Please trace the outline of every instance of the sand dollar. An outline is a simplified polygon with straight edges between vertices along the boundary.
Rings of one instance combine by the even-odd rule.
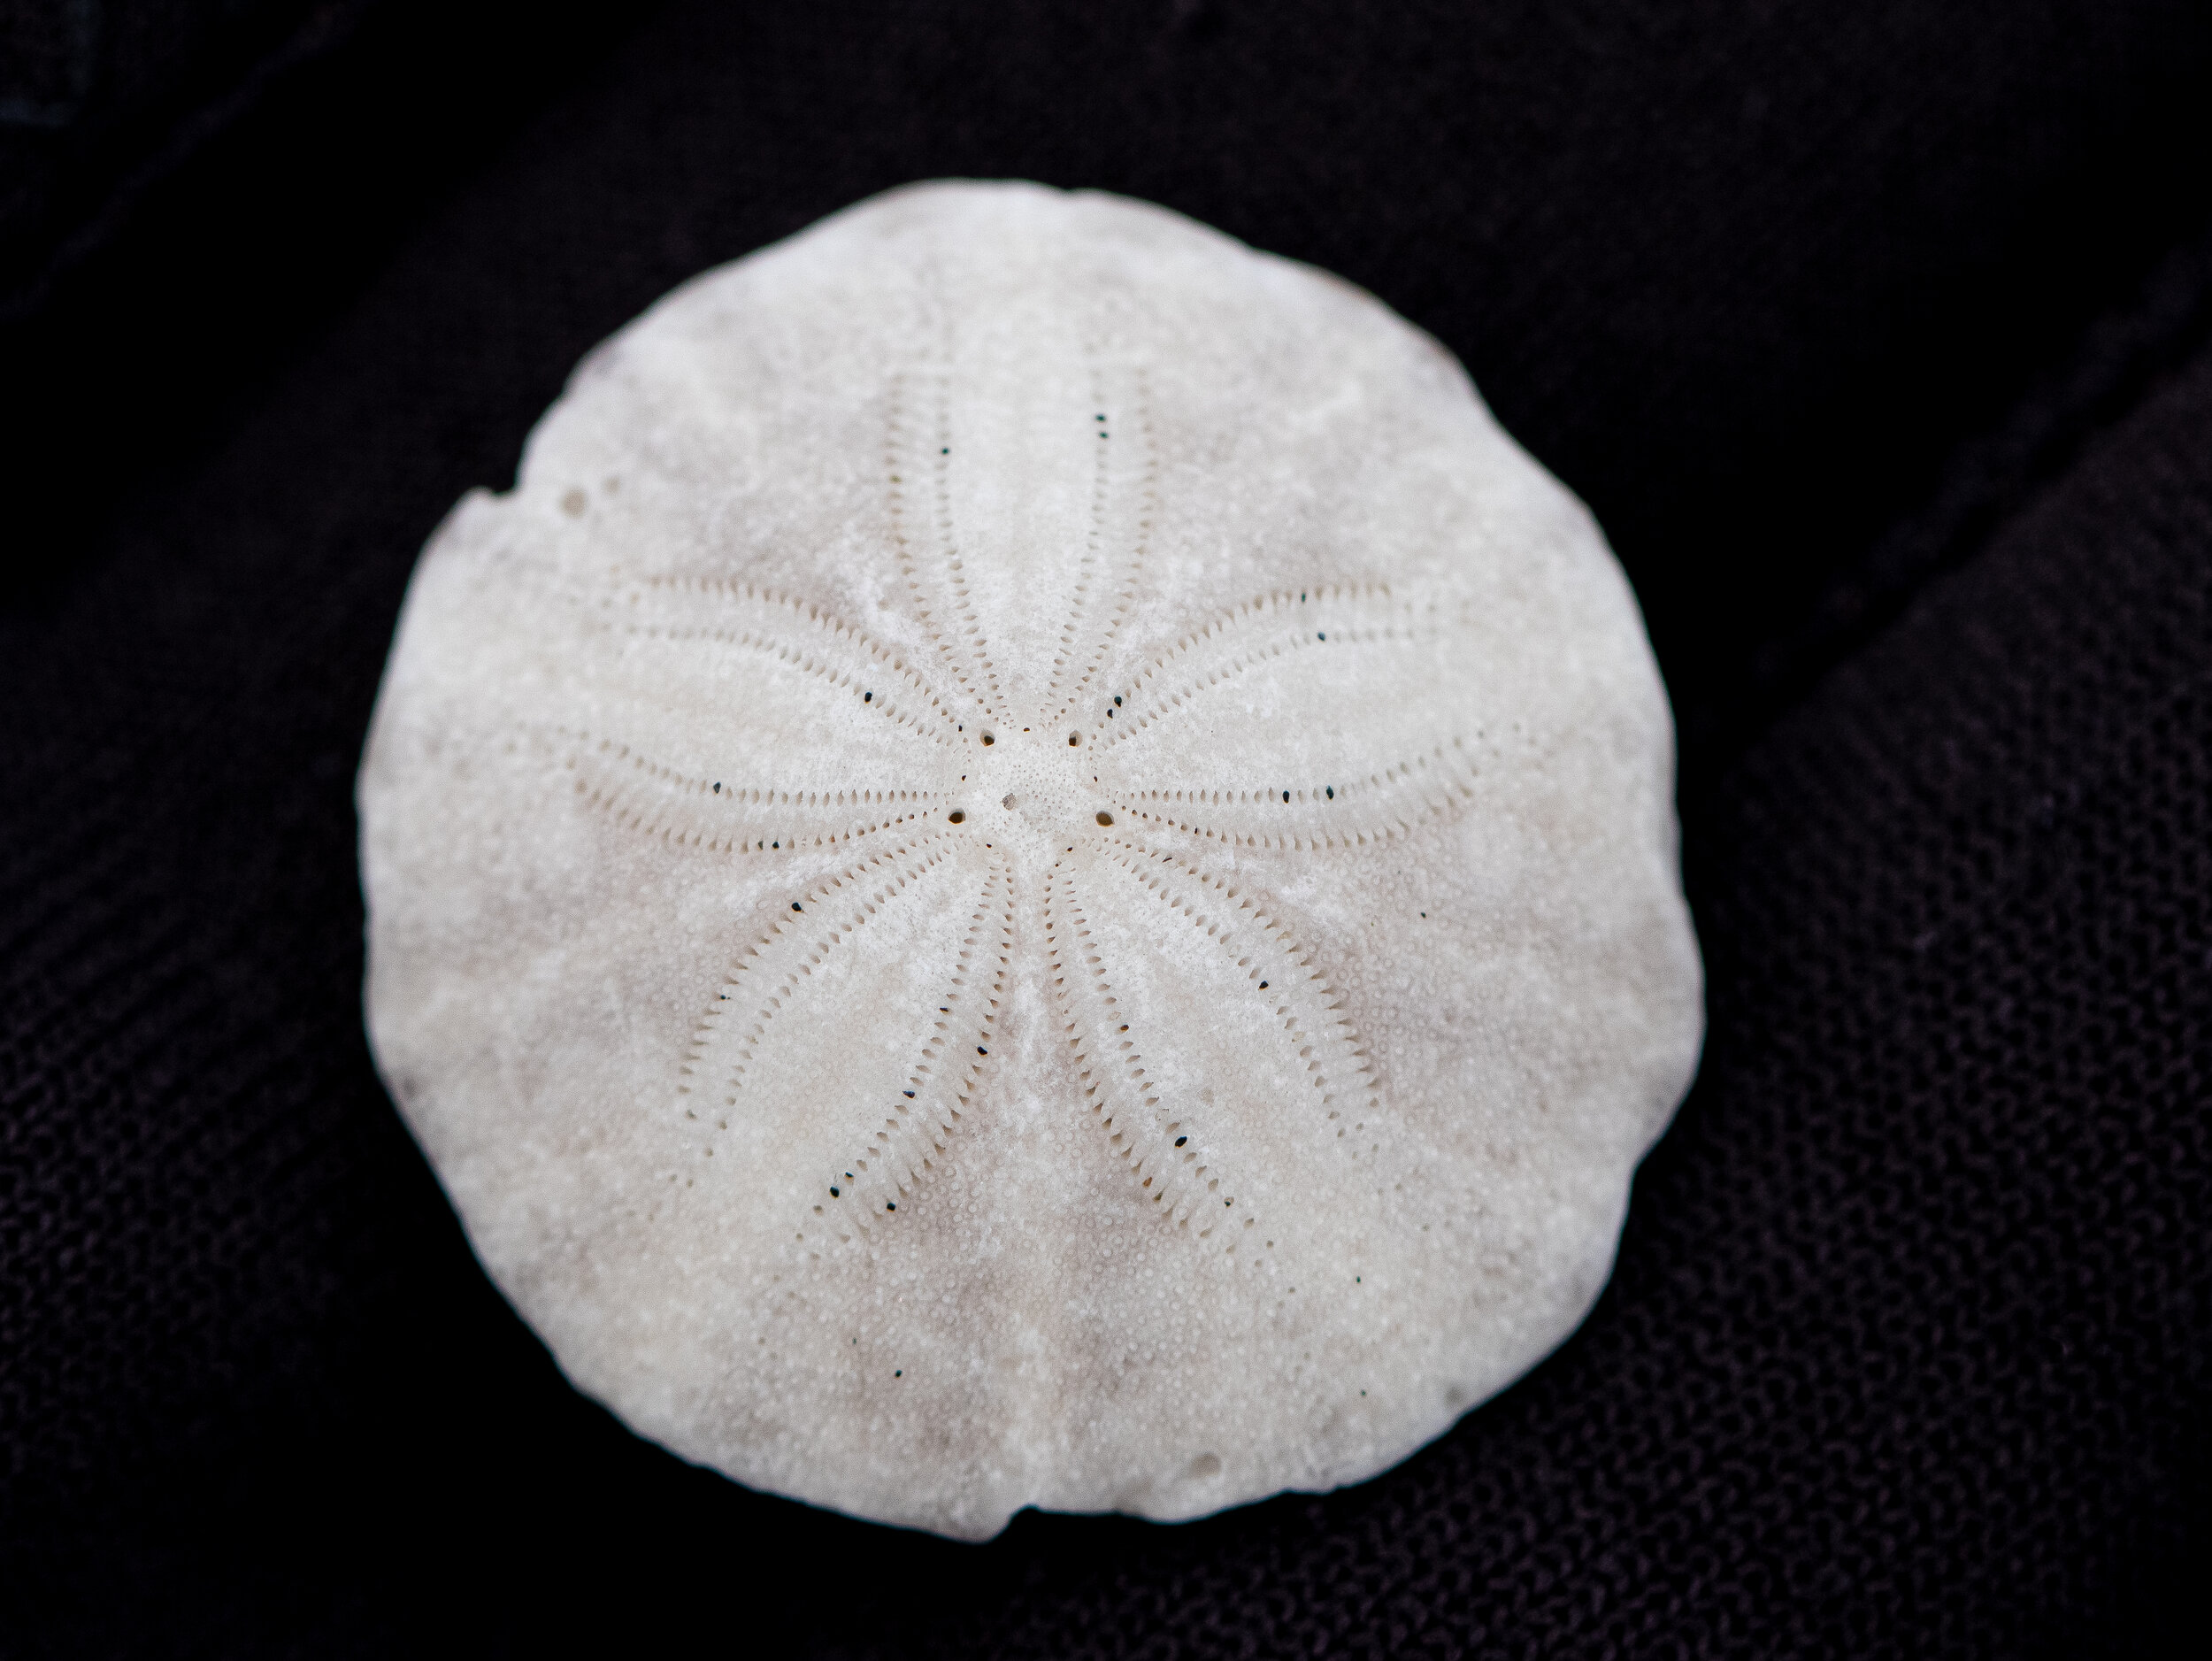
[[[1678,881],[1670,714],[1631,592],[1588,513],[1496,427],[1451,356],[1362,291],[1141,203],[1025,185],[934,184],[892,192],[681,287],[591,355],[533,435],[514,490],[465,497],[426,549],[405,603],[358,783],[374,1053],[488,1270],[575,1381],[646,1436],[745,1482],[872,1518],[977,1538],[1025,1505],[1182,1519],[1271,1493],[1355,1482],[1395,1463],[1541,1358],[1584,1315],[1608,1275],[1632,1172],[1686,1088],[1701,1034],[1700,962]]]

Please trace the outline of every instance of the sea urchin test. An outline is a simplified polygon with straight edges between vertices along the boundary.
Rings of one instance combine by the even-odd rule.
[[[979,1539],[1025,1505],[1172,1519],[1380,1473],[1531,1367],[1580,1321],[1609,1274],[1632,1172],[1686,1089],[1701,1037],[1701,967],[1678,884],[1671,719],[1632,594],[1588,513],[1496,427],[1452,357],[1365,293],[1145,204],[1024,185],[959,183],[897,190],[680,287],[588,357],[533,434],[514,489],[466,496],[430,541],[408,591],[358,781],[373,1051],[487,1269],[575,1382],[642,1434],[746,1483],[867,1518]]]

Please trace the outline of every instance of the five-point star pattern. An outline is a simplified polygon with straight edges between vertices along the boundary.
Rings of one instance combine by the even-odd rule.
[[[1469,733],[1432,726],[1432,742],[1393,750],[1408,696],[1454,706],[1419,682],[1453,663],[1448,619],[1380,585],[1311,582],[1187,620],[1164,639],[1122,640],[1154,530],[1156,474],[1144,377],[1129,375],[1122,407],[1066,409],[1064,425],[1095,440],[1088,527],[1079,546],[1036,550],[1069,596],[1046,662],[1011,661],[987,627],[952,500],[967,446],[955,443],[942,371],[891,376],[883,546],[900,595],[935,652],[903,655],[803,596],[700,577],[623,582],[580,602],[596,624],[641,643],[720,657],[719,706],[739,723],[772,681],[849,717],[855,704],[891,738],[884,765],[830,793],[781,789],[772,773],[710,777],[657,760],[649,733],[560,727],[580,797],[639,833],[715,857],[784,857],[849,849],[849,866],[777,904],[703,1009],[674,1094],[695,1157],[711,1158],[786,1011],[828,987],[815,965],[867,948],[875,920],[896,911],[923,913],[925,933],[957,947],[930,1003],[912,1011],[909,1065],[872,1099],[824,1101],[822,1110],[846,1118],[845,1150],[814,1182],[816,1237],[848,1244],[925,1206],[933,1170],[1009,1084],[991,1050],[1006,984],[1016,976],[1046,986],[1079,1081],[1064,1111],[1084,1117],[1164,1224],[1233,1253],[1257,1219],[1239,1188],[1240,1116],[1287,1110],[1321,1121],[1356,1164],[1379,1117],[1365,1047],[1328,974],[1328,942],[1269,889],[1255,855],[1294,855],[1305,864],[1411,834],[1463,811],[1477,794]],[[1273,1064],[1200,1100],[1166,1086],[1156,1057],[1180,1048],[1180,1078],[1203,1077],[1208,1027],[1273,1050]],[[1231,1003],[1130,996],[1156,981],[1164,942],[1201,938]],[[1366,767],[1317,773],[1303,727],[1317,709]],[[1386,711],[1359,696],[1379,659],[1409,672]],[[1257,711],[1243,696],[1262,680],[1296,712]],[[1247,856],[1241,880],[1195,857],[1221,850]],[[1387,712],[1385,737],[1363,742],[1363,717]]]

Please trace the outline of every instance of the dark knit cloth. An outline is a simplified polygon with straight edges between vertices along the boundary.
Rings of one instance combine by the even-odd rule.
[[[0,1654],[261,1656],[673,1646],[775,1657],[2018,1656],[2191,1654],[2212,1625],[2212,13],[2180,0],[1326,6],[1223,0],[988,7],[701,3],[544,16],[528,5],[0,3],[0,395],[13,428],[0,459]],[[1697,1087],[1638,1177],[1615,1279],[1586,1326],[1522,1382],[1385,1476],[1179,1527],[1024,1513],[997,1542],[969,1548],[818,1513],[683,1466],[576,1395],[483,1277],[367,1059],[350,781],[403,587],[423,538],[465,488],[511,481],[524,435],[583,351],[679,281],[896,181],[942,174],[1027,176],[1142,196],[1366,285],[1461,356],[1506,426],[1596,509],[1639,589],[1681,722],[1686,873],[1709,971],[1710,1034]]]

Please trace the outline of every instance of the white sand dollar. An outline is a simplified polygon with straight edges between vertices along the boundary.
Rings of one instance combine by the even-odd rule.
[[[359,782],[374,1052],[489,1272],[574,1380],[644,1434],[745,1482],[871,1518],[981,1538],[1025,1505],[1184,1519],[1273,1492],[1355,1482],[1399,1460],[1539,1360],[1581,1319],[1608,1275],[1632,1171],[1686,1088],[1701,1034],[1701,966],[1678,880],[1670,715],[1632,596],[1588,513],[1496,427],[1454,359],[1366,294],[1146,204],[1022,185],[937,184],[893,192],[682,287],[592,355],[533,435],[516,489],[464,499],[426,550],[405,604]]]

